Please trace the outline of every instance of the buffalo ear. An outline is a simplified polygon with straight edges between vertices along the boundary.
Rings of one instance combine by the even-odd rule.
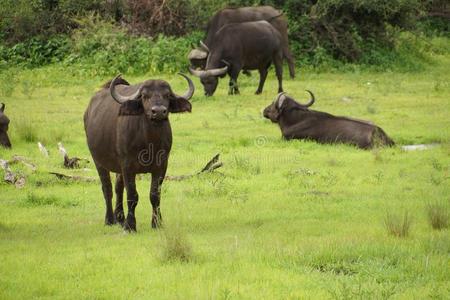
[[[140,115],[144,113],[144,109],[141,101],[139,100],[131,100],[124,102],[121,106],[119,112],[119,116],[125,116]]]
[[[175,96],[170,99],[169,110],[172,113],[191,112],[192,106],[190,102],[184,98]]]
[[[2,102],[0,106],[0,111],[3,112],[4,112],[5,106],[4,102],[3,104]]]

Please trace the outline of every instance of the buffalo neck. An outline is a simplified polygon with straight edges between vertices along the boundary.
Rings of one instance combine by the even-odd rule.
[[[280,126],[280,127],[284,127],[293,125],[297,123],[301,122],[304,117],[309,111],[306,111],[298,109],[292,108],[281,113],[278,122]]]

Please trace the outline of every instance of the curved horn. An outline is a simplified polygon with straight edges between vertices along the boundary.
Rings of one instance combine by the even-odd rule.
[[[207,58],[208,54],[208,53],[202,50],[198,49],[193,49],[189,52],[188,57],[189,60],[196,59],[203,59]]]
[[[200,77],[205,75],[206,73],[206,71],[193,69],[194,68],[190,67],[189,70],[191,74],[197,77]]]
[[[224,66],[226,67],[214,69],[208,70],[196,70],[190,67],[189,69],[192,75],[196,76],[197,77],[207,77],[218,76],[222,75],[226,73],[228,69],[228,66]]]
[[[224,74],[227,73],[228,67],[229,66],[224,66],[226,67],[214,69],[208,70],[206,71],[206,75],[209,76],[219,76]]]
[[[115,87],[121,77],[121,74],[117,75],[112,81],[110,85],[110,92],[113,99],[120,104],[121,104],[127,101],[134,100],[140,95],[141,91],[141,87],[139,87],[137,91],[133,94],[129,96],[125,96],[121,95],[116,91]]]
[[[5,106],[5,104],[3,103],[1,103],[0,110],[2,112],[4,112]]]
[[[276,101],[278,108],[281,108],[286,98],[285,93],[286,95],[286,92],[282,92],[278,94],[276,98]]]
[[[204,51],[205,50],[208,52],[210,52],[209,48],[206,46],[206,43],[205,45],[203,41],[200,41],[200,44],[203,49],[204,47]]]
[[[193,96],[195,88],[193,83],[191,79],[183,73],[179,72],[178,74],[186,79],[188,83],[189,88],[187,92],[181,96],[179,96],[185,99],[188,100]]]
[[[306,104],[300,104],[301,106],[306,107],[310,107],[315,101],[315,97],[313,93],[309,90],[305,90],[311,95],[311,97],[310,101]]]

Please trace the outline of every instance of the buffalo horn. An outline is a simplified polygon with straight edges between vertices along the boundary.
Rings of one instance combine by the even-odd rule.
[[[5,105],[4,103],[1,103],[0,110],[2,113],[4,111]]]
[[[200,77],[213,77],[219,76],[225,74],[228,70],[228,66],[224,66],[226,67],[214,69],[203,71],[205,70],[196,70],[192,68],[190,68],[190,72],[195,76]]]
[[[198,49],[192,49],[188,55],[188,59],[190,60],[197,59],[203,59],[207,58],[208,54],[208,53],[202,50]]]
[[[141,92],[141,87],[139,87],[137,91],[133,94],[129,96],[125,96],[121,95],[117,92],[115,87],[117,83],[121,76],[121,74],[120,74],[114,78],[110,85],[110,92],[113,99],[120,104],[121,104],[127,101],[134,100],[138,98]]]
[[[306,104],[300,104],[301,106],[306,107],[310,107],[315,101],[315,97],[313,93],[309,90],[305,90],[311,95],[311,97],[310,101]]]
[[[206,46],[206,43],[205,45],[203,41],[200,41],[200,44],[202,48],[208,52],[210,52],[209,48]]]
[[[187,100],[188,100],[193,96],[195,88],[194,89],[194,85],[192,81],[189,77],[182,73],[178,73],[178,74],[186,79],[188,83],[189,88],[187,92],[183,95],[179,97],[181,97]]]
[[[286,98],[285,93],[286,95],[286,92],[282,92],[278,94],[276,100],[278,108],[279,109],[281,108]]]

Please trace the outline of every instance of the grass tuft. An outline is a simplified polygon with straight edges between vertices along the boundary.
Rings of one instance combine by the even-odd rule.
[[[409,234],[412,222],[411,217],[408,211],[404,211],[403,216],[395,213],[387,212],[385,219],[385,225],[388,233],[391,235],[398,237],[407,237]]]
[[[17,134],[20,138],[22,140],[26,142],[31,143],[37,142],[38,138],[38,132],[36,127],[32,122],[31,120],[24,118],[18,118],[14,123],[15,129]]]
[[[23,201],[25,206],[29,207],[44,206],[51,206],[64,207],[62,208],[69,207],[73,207],[78,205],[78,203],[73,201],[65,200],[63,200],[53,195],[44,196],[35,194],[36,193],[30,192],[29,192]]]
[[[191,245],[186,236],[179,226],[175,227],[169,228],[164,229],[163,243],[162,250],[162,260],[167,262],[174,261],[188,262],[192,260],[192,249]]]
[[[433,229],[440,230],[444,229],[449,227],[449,223],[450,215],[449,211],[448,206],[443,203],[429,203],[426,207],[427,212],[428,220]]]

